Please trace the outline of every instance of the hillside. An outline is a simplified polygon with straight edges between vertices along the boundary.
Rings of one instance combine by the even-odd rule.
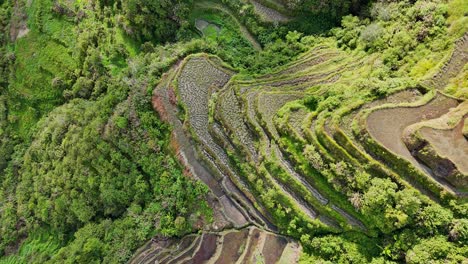
[[[0,0],[0,227],[0,263],[464,263],[468,257],[468,7],[465,0],[371,1],[210,0],[142,1]]]

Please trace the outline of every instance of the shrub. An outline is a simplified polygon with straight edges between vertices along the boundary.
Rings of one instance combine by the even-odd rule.
[[[303,104],[311,111],[315,111],[317,108],[319,101],[315,96],[312,96],[305,98]]]

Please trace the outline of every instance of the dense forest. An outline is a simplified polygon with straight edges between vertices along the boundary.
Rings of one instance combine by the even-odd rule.
[[[152,107],[153,89],[169,83],[180,88],[175,93],[178,116],[197,145],[209,145],[191,122],[191,103],[183,100],[183,71],[173,67],[190,67],[190,56],[201,53],[233,77],[224,83],[234,86],[232,96],[240,98],[238,105],[249,105],[249,97],[241,94],[247,90],[276,88],[271,94],[289,91],[288,99],[272,113],[271,121],[260,110],[249,116],[247,107],[241,110],[248,134],[259,134],[246,143],[239,127],[222,126],[229,139],[226,145],[227,168],[246,183],[237,186],[252,202],[254,208],[277,228],[273,231],[299,242],[303,250],[299,261],[307,263],[464,263],[468,258],[468,204],[464,195],[468,189],[463,171],[450,183],[456,187],[455,195],[406,167],[410,166],[397,157],[394,167],[374,156],[393,157],[360,132],[365,150],[345,144],[343,139],[294,131],[292,116],[302,112],[311,119],[301,127],[323,126],[325,136],[330,123],[359,108],[374,107],[373,102],[410,88],[427,101],[438,92],[429,85],[431,76],[451,62],[443,64],[468,32],[468,3],[463,0],[401,0],[397,1],[279,0],[248,1],[244,0],[99,0],[83,1],[61,0],[0,0],[0,263],[126,263],[144,243],[152,239],[177,238],[202,232],[205,226],[213,222],[217,212],[210,202],[213,190],[192,174],[174,146],[174,126]],[[438,90],[463,105],[468,98],[468,63],[461,61],[457,72]],[[208,101],[210,125],[229,123],[222,110],[225,94],[215,93]],[[291,170],[312,178],[311,182],[339,211],[317,201],[299,181],[291,180]],[[302,201],[331,221],[310,220],[303,209]],[[258,6],[285,17],[281,22],[264,19]],[[341,72],[335,83],[311,82],[312,76],[326,80],[329,72]],[[253,106],[274,105],[281,99],[269,101],[257,98]],[[322,59],[313,57],[313,51],[328,48]],[[275,147],[294,168],[285,167]],[[256,159],[249,146],[260,149],[261,158]],[[352,156],[372,148],[373,155]],[[468,116],[464,111],[456,122],[451,119],[453,126]],[[325,66],[316,70],[307,68],[324,62]],[[350,130],[357,131],[358,124],[349,122]],[[362,228],[347,223],[354,218]],[[206,150],[219,163],[219,155]],[[205,82],[194,77],[189,83]],[[467,120],[463,134],[468,138]],[[424,152],[418,161],[430,155]],[[196,24],[207,23],[201,30]]]

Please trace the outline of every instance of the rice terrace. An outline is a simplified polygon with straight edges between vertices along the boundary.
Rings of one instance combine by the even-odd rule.
[[[214,263],[218,264],[243,263],[468,263],[468,2],[464,0],[199,0],[93,0],[0,0],[0,213],[0,263]]]

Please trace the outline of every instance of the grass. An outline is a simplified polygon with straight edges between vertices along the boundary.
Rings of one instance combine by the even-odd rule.
[[[42,115],[46,114],[62,102],[62,89],[52,88],[52,79],[57,78],[68,80],[70,75],[78,66],[69,47],[75,45],[76,35],[72,23],[62,18],[54,17],[50,10],[52,3],[51,1],[39,0],[41,1],[33,1],[27,12],[29,17],[28,24],[30,31],[26,36],[17,40],[14,47],[16,57],[15,66],[15,74],[11,81],[8,93],[11,106],[10,113],[10,119],[13,123],[18,136],[23,139],[27,139],[32,128]]]
[[[26,138],[28,133],[41,116],[50,111],[62,102],[61,96],[62,92],[60,89],[51,89],[52,84],[52,79],[56,77],[66,80],[68,75],[77,67],[76,63],[70,55],[68,48],[51,40],[47,35],[32,31],[26,36],[18,40],[15,49],[16,58],[15,75],[9,88],[10,99],[14,102],[11,111],[11,115],[15,120],[15,125],[20,137]]]
[[[44,262],[52,256],[59,250],[62,245],[56,234],[50,233],[49,231],[39,230],[29,235],[28,239],[24,241],[21,245],[17,254],[6,257],[0,258],[0,264],[10,264],[37,263]]]
[[[461,37],[464,33],[468,31],[468,2],[464,0],[453,0],[449,1],[447,10],[449,16],[447,21],[449,24],[449,33],[456,37]]]
[[[256,39],[248,30],[245,26],[241,24],[237,18],[224,6],[216,2],[207,1],[203,1],[199,2],[195,5],[195,10],[191,16],[198,15],[200,10],[203,13],[209,12],[207,13],[215,14],[218,18],[212,17],[216,20],[209,20],[207,21],[219,22],[214,24],[216,24],[228,27],[228,29],[232,31],[236,31],[241,35],[243,39],[247,40],[253,48],[257,50],[261,50],[261,46]]]

